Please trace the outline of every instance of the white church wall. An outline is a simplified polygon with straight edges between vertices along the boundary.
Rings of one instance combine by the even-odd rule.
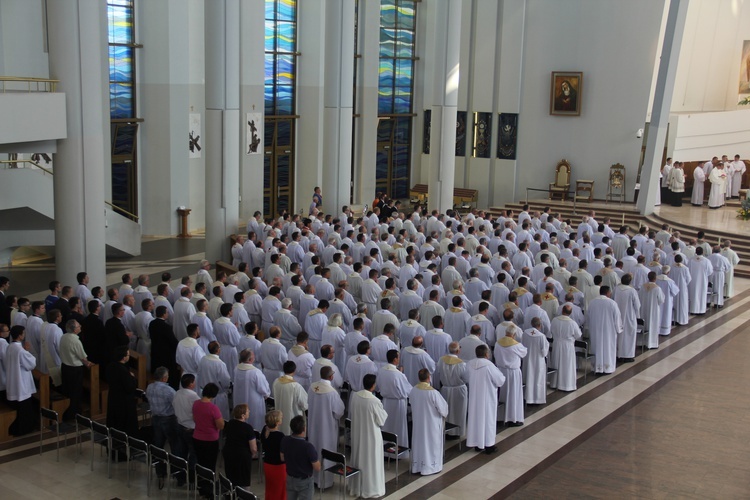
[[[674,149],[670,155],[678,161],[691,161],[708,160],[715,156],[728,155],[731,160],[735,154],[739,154],[742,158],[750,158],[750,109],[732,111],[683,114],[677,114],[670,116],[670,130],[674,137]]]
[[[0,5],[0,75],[42,78],[49,78],[49,66],[48,55],[45,51],[45,14],[42,0],[1,0]]]

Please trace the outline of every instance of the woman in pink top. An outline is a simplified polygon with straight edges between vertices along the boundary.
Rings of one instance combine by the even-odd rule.
[[[225,422],[218,407],[212,402],[219,392],[218,386],[212,382],[203,387],[202,398],[193,404],[193,419],[195,423],[195,429],[193,435],[193,443],[198,464],[211,470],[215,471],[219,450],[219,433],[224,427]],[[211,484],[207,482],[200,485],[201,494],[209,496],[213,494]]]

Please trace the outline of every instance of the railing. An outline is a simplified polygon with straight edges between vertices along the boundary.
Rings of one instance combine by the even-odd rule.
[[[23,91],[24,83],[26,88],[25,92],[56,92],[56,86],[59,80],[41,78],[27,77],[0,76],[0,87],[5,94],[6,90],[15,91]]]
[[[16,166],[16,164],[29,164],[41,170],[45,173],[54,176],[54,172],[50,169],[44,167],[38,163],[31,160],[18,159],[20,160],[0,160],[0,164],[6,169],[19,168],[27,168]],[[139,216],[117,206],[108,201],[105,200],[105,204],[111,208],[114,211],[136,222],[139,222]]]
[[[529,191],[538,191],[542,192],[549,193],[549,189],[527,188],[526,189],[526,198],[525,200],[528,204],[530,199],[529,196]],[[573,204],[573,215],[577,215],[576,206],[576,200],[575,191],[566,191],[565,194],[569,195],[573,194],[572,198]],[[563,191],[556,190],[555,193],[562,193]]]

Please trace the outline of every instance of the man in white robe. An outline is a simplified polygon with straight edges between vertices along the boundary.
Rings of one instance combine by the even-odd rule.
[[[315,358],[308,350],[308,343],[309,337],[307,333],[303,331],[297,335],[296,343],[288,352],[288,361],[294,362],[296,366],[296,370],[293,377],[295,381],[301,385],[306,392],[310,389],[312,374],[312,369],[315,363]]]
[[[314,445],[320,456],[322,449],[337,450],[339,438],[339,422],[345,411],[345,406],[339,394],[333,386],[334,372],[333,368],[326,366],[321,368],[320,379],[312,384],[308,392],[308,427],[310,431],[308,437],[309,442]],[[332,486],[334,481],[334,474],[319,472],[314,474],[316,484],[324,489]],[[322,471],[334,464],[326,462],[322,464]],[[320,474],[324,476],[321,483]]]
[[[744,161],[740,160],[740,155],[735,155],[732,163],[733,175],[731,197],[734,198],[738,198],[743,176],[746,171],[746,166]]]
[[[227,392],[231,384],[231,377],[226,365],[220,358],[220,344],[214,341],[209,344],[209,353],[200,360],[197,378],[198,382],[199,380],[201,392],[208,383],[215,383],[219,388],[219,392],[214,401],[214,403],[222,413],[222,417],[226,420],[230,420],[230,412]]]
[[[291,299],[285,298],[281,302],[281,308],[273,314],[275,325],[281,329],[281,336],[279,340],[287,350],[292,348],[296,342],[297,336],[302,330],[302,329],[297,319],[292,312],[292,303]]]
[[[700,315],[705,314],[707,307],[707,293],[711,275],[713,274],[713,267],[711,263],[707,258],[703,256],[703,249],[699,246],[696,250],[696,256],[689,260],[688,264],[691,280],[688,285],[689,291],[689,310],[690,314],[696,314]]]
[[[13,402],[16,410],[16,418],[7,431],[14,436],[21,436],[32,431],[36,420],[31,399],[36,390],[32,373],[36,365],[36,360],[29,350],[30,346],[25,339],[25,327],[17,325],[10,328],[10,344],[6,349],[4,362],[6,378],[6,396],[8,400]],[[0,342],[6,342],[3,338]]]
[[[197,378],[201,359],[207,354],[199,344],[197,340],[200,335],[200,330],[197,324],[192,323],[188,326],[186,338],[178,342],[175,358],[177,363],[182,368],[183,374],[193,374]]]
[[[262,324],[261,328],[264,332],[268,332],[270,328],[274,325],[274,313],[282,308],[281,299],[281,291],[279,287],[273,286],[269,289],[268,295],[263,300],[261,306],[261,316]]]
[[[435,363],[444,355],[448,353],[448,346],[453,340],[451,336],[443,330],[443,321],[441,317],[435,316],[433,319],[433,328],[427,331],[424,338],[424,347],[432,359]],[[416,376],[416,372],[412,375]]]
[[[708,203],[708,207],[714,209],[719,208],[725,204],[725,198],[727,183],[727,173],[725,172],[723,163],[718,162],[711,171],[708,177],[711,184],[711,188]]]
[[[623,329],[622,320],[619,307],[611,297],[611,290],[606,286],[601,286],[599,297],[591,301],[587,312],[585,326],[588,328],[595,358],[594,372],[601,374],[613,373],[616,369],[617,339]]]
[[[471,318],[471,322],[469,326],[469,334],[458,341],[464,351],[464,341],[469,344],[475,344],[470,350],[470,352],[465,352],[462,358],[466,361],[474,358],[474,350],[476,346],[475,338],[488,345],[493,345],[496,339],[495,334],[495,326],[488,317],[490,304],[484,301],[479,303],[479,313]],[[480,329],[478,337],[471,334],[475,326]],[[474,337],[473,339],[465,340],[470,337]]]
[[[287,351],[281,343],[279,339],[281,331],[278,327],[272,327],[269,333],[270,337],[265,339],[261,344],[260,355],[260,361],[263,368],[263,372],[272,391],[273,397],[273,384],[275,380],[283,375],[283,365],[288,359],[288,355]]]
[[[546,357],[549,351],[549,342],[547,338],[541,331],[541,321],[539,317],[532,319],[531,328],[525,330],[522,339],[522,344],[527,350],[527,355],[522,365],[523,375],[526,384],[525,393],[525,399],[528,404],[546,404],[547,377],[547,368]]]
[[[363,389],[352,394],[350,404],[352,449],[351,454],[351,465],[362,472],[349,480],[349,494],[366,498],[373,498],[385,495],[384,453],[381,428],[385,423],[388,416],[381,402],[375,397],[376,377],[373,373],[363,377],[359,384]]]
[[[403,349],[403,347],[411,346],[411,343],[414,337],[419,336],[424,336],[426,333],[426,329],[419,323],[419,312],[418,307],[409,311],[408,319],[402,321],[399,327],[399,342]]]
[[[247,404],[250,410],[250,415],[247,421],[255,428],[262,429],[265,424],[265,399],[269,397],[271,393],[269,385],[261,370],[258,369],[254,366],[255,356],[252,350],[246,349],[241,352],[238,364],[234,371],[233,378],[233,403],[235,406],[239,404]]]
[[[663,266],[661,269],[661,274],[657,274],[656,283],[664,294],[665,300],[662,306],[661,317],[659,329],[659,335],[668,336],[671,332],[674,315],[674,300],[680,292],[679,288],[675,283],[668,275],[671,269],[670,266]]]
[[[289,422],[296,416],[303,415],[308,408],[308,399],[307,394],[302,386],[294,380],[294,375],[296,368],[296,364],[291,361],[286,361],[283,367],[284,375],[275,380],[273,384],[274,409],[281,411],[285,417],[280,426],[279,430],[288,436],[290,432]]]
[[[421,336],[416,336],[412,341],[412,345],[404,348],[401,354],[401,362],[404,369],[404,373],[409,381],[410,385],[415,385],[419,383],[418,376],[419,369],[426,368],[433,374],[437,366],[435,362],[427,351],[423,349],[425,339]]]
[[[369,374],[376,375],[378,370],[376,364],[369,358],[370,350],[370,343],[367,341],[361,341],[357,346],[357,355],[349,359],[347,364],[346,371],[344,375],[344,379],[352,388],[353,393],[363,390],[362,380],[365,375]]]
[[[575,354],[574,341],[580,339],[582,335],[581,329],[571,318],[572,308],[567,305],[562,308],[562,314],[553,319],[551,323],[552,352],[550,358],[550,367],[557,369],[550,382],[550,388],[566,391],[575,391],[577,387],[576,358]]]
[[[430,372],[423,368],[419,373],[419,382],[412,390],[409,397],[412,410],[413,430],[411,454],[411,470],[412,474],[430,475],[440,472],[443,467],[443,428],[444,419],[449,416],[449,405],[440,393],[430,385]],[[436,436],[441,436],[440,440]]]
[[[187,327],[192,321],[193,316],[196,314],[196,310],[191,301],[192,295],[191,289],[188,287],[183,287],[180,291],[180,296],[175,303],[174,308],[173,328],[175,336],[178,341],[187,337]]]
[[[467,335],[471,325],[471,316],[463,307],[463,301],[460,297],[456,296],[452,298],[452,306],[446,312],[443,318],[444,328],[446,332],[451,336],[452,340],[458,342]]]
[[[702,206],[704,199],[704,191],[706,178],[706,174],[700,166],[699,166],[694,169],[693,174],[693,180],[694,180],[692,193],[691,200],[691,204],[695,206]]]
[[[192,322],[198,325],[201,333],[198,342],[204,350],[205,353],[208,354],[208,344],[211,342],[217,340],[213,332],[213,323],[207,314],[208,303],[205,299],[201,299],[196,305],[197,312],[195,314],[192,318]]]
[[[398,435],[398,446],[408,447],[409,443],[407,427],[407,399],[412,389],[406,377],[398,367],[400,362],[398,350],[388,350],[387,357],[388,362],[380,368],[377,374],[378,388],[380,394],[383,399],[383,406],[388,415],[386,422],[383,426],[383,430]]]
[[[40,329],[40,338],[39,369],[42,373],[50,375],[53,386],[61,386],[62,382],[61,373],[60,344],[63,334],[62,330],[59,326],[62,316],[60,311],[53,309],[47,313],[47,322],[43,323]]]
[[[216,320],[213,325],[214,334],[221,347],[220,357],[227,366],[228,372],[233,373],[238,361],[238,357],[237,346],[240,340],[240,334],[236,327],[232,322],[231,318],[232,310],[232,305],[228,303],[221,304],[220,312],[221,317]]]
[[[497,420],[498,390],[505,382],[505,378],[498,368],[490,360],[490,349],[485,346],[478,346],[476,350],[476,359],[467,363],[466,377],[469,389],[468,411],[466,441],[468,447],[474,447],[476,451],[484,451],[487,455],[496,451],[495,441]]]
[[[641,317],[644,321],[644,329],[649,333],[646,341],[648,349],[658,348],[659,344],[658,339],[661,321],[661,316],[662,306],[665,301],[665,296],[662,290],[656,283],[656,273],[650,271],[649,276],[649,282],[642,287],[639,293],[639,299],[641,303]]]
[[[262,305],[263,299],[256,289],[257,285],[256,281],[250,281],[249,284],[250,289],[245,292],[245,301],[244,306],[250,320],[256,323],[260,328],[262,324]]]
[[[689,320],[689,284],[692,278],[689,269],[683,263],[681,254],[675,257],[675,263],[670,268],[668,275],[675,283],[679,290],[674,302],[674,320],[677,325],[686,325]]]
[[[721,308],[724,304],[725,288],[725,282],[726,274],[732,270],[733,268],[728,259],[720,253],[720,248],[717,246],[713,248],[712,253],[708,258],[711,263],[713,268],[713,272],[710,279],[712,285],[711,304],[715,307]]]
[[[388,364],[388,352],[391,350],[399,350],[398,346],[394,341],[394,332],[395,330],[392,324],[386,324],[381,335],[378,335],[373,338],[371,344],[371,358],[379,369]]]
[[[498,339],[494,347],[495,362],[497,366],[506,379],[506,383],[500,388],[500,401],[504,403],[505,414],[503,419],[508,426],[518,426],[524,423],[523,384],[521,366],[521,361],[527,354],[527,348],[514,338],[515,330],[507,329],[505,336]]]
[[[725,286],[724,297],[731,298],[734,294],[734,273],[735,267],[739,264],[740,260],[736,252],[731,247],[731,240],[726,240],[722,242],[722,249],[721,254],[730,262],[730,270],[725,273]]]
[[[429,300],[425,301],[419,309],[420,323],[427,329],[432,328],[432,318],[436,316],[445,316],[445,310],[442,305],[438,303],[439,292],[436,290],[432,290],[429,296]]]
[[[638,326],[637,321],[641,308],[638,292],[630,285],[632,277],[629,273],[622,276],[621,284],[617,286],[616,292],[614,295],[614,299],[619,308],[623,326],[623,329],[617,340],[617,358],[621,358],[627,361],[633,361],[635,356],[635,346]]]
[[[309,350],[317,357],[320,352],[320,348],[322,344],[322,339],[323,331],[327,328],[328,320],[327,312],[329,307],[329,304],[327,300],[320,300],[318,303],[318,307],[309,312],[306,319],[304,329],[309,335]]]
[[[459,356],[462,350],[458,343],[452,342],[449,346],[449,353],[439,359],[435,373],[435,377],[440,382],[433,382],[435,386],[448,404],[449,411],[445,421],[459,427],[450,431],[451,435],[455,438],[465,437],[468,402],[468,390],[465,377],[467,364]]]
[[[332,386],[338,391],[340,391],[343,385],[343,375],[344,371],[340,371],[337,365],[333,361],[335,353],[334,347],[328,344],[324,344],[321,348],[321,357],[315,360],[315,362],[312,368],[312,376],[311,380],[313,383],[321,380],[320,374],[323,367],[328,366],[333,370],[333,375]]]

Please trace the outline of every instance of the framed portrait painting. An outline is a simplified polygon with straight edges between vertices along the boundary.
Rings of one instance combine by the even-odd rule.
[[[581,112],[582,86],[583,72],[563,72],[553,71],[551,77],[550,114],[564,116],[579,116]]]

